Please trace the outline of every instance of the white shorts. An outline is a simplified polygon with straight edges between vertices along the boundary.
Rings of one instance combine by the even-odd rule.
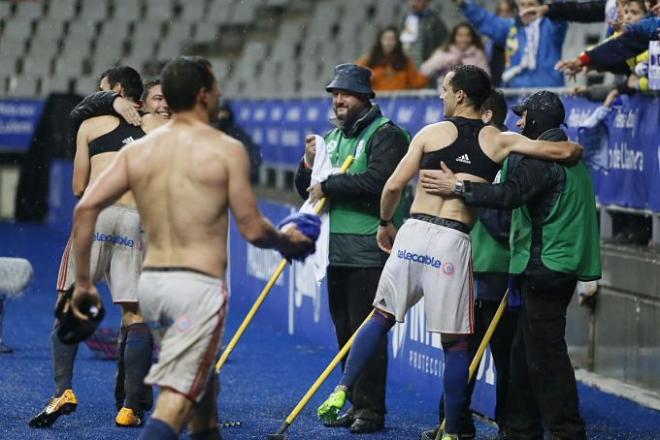
[[[154,338],[160,349],[158,360],[151,368],[145,380],[146,384],[169,388],[185,396],[192,401],[198,402],[203,398],[209,378],[213,372],[214,363],[220,348],[224,331],[228,294],[222,280],[202,273],[181,268],[146,268],[140,277],[139,286],[139,303],[145,320],[151,328]]]
[[[393,315],[398,322],[403,322],[407,312],[423,297],[427,330],[431,332],[459,334],[472,333],[474,328],[473,309],[474,295],[473,288],[470,235],[457,230],[429,222],[411,218],[405,222],[398,232],[390,255],[381,275],[374,303],[375,307]]]
[[[96,222],[90,260],[90,275],[95,285],[105,277],[109,285],[114,303],[129,303],[137,301],[137,285],[144,256],[144,245],[142,237],[139,214],[136,208],[120,205],[113,205],[101,211]],[[57,291],[66,291],[72,286],[75,280],[75,261],[72,249],[72,239],[69,239],[61,260],[57,284]]]

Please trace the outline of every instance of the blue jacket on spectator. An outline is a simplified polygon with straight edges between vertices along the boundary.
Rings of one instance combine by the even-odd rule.
[[[540,18],[538,37],[538,47],[535,59],[537,66],[533,69],[523,68],[520,72],[508,79],[506,73],[510,68],[512,72],[521,67],[528,42],[525,25],[517,18],[502,18],[484,8],[469,1],[465,1],[461,7],[465,16],[475,27],[477,31],[490,37],[496,44],[505,46],[506,65],[503,77],[503,85],[507,87],[519,88],[526,87],[564,87],[564,77],[562,73],[555,70],[555,64],[561,59],[562,49],[567,29],[567,22],[555,22],[547,18]]]

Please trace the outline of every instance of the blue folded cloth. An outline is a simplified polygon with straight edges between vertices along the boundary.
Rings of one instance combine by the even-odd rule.
[[[321,224],[320,216],[306,213],[293,213],[278,223],[278,228],[281,229],[288,224],[292,223],[296,225],[299,230],[312,241],[316,242],[320,234]],[[299,255],[292,256],[293,259],[303,261],[308,256],[315,252],[315,248],[313,247],[309,251]]]

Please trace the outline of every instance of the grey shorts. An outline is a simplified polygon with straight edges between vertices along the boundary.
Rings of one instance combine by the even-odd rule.
[[[398,322],[404,322],[406,313],[423,297],[427,331],[432,332],[462,334],[472,333],[474,328],[473,309],[474,294],[473,288],[470,235],[457,230],[417,219],[407,219],[398,232],[392,250],[381,275],[374,303],[375,307],[394,315]]]
[[[139,215],[137,209],[122,205],[113,205],[101,211],[96,222],[90,260],[90,273],[93,283],[97,283],[105,278],[108,282],[114,303],[137,302],[137,285],[144,256],[144,248]],[[67,291],[75,281],[75,264],[71,239],[69,239],[61,260],[57,284],[57,291]]]
[[[145,320],[149,325],[156,342],[160,347],[158,361],[151,368],[145,379],[145,383],[171,389],[198,403],[203,398],[221,343],[224,331],[228,294],[222,280],[194,271],[183,269],[152,269],[146,268],[140,277],[139,286],[139,302]]]

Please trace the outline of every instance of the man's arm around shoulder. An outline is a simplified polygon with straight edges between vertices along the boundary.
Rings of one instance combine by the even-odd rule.
[[[546,160],[554,160],[572,162],[578,159],[582,156],[582,149],[578,144],[568,141],[555,142],[539,140],[532,140],[515,132],[500,132],[494,129],[486,132],[482,145],[493,145],[502,150],[497,155],[500,162],[511,153],[519,153],[528,156]]]

